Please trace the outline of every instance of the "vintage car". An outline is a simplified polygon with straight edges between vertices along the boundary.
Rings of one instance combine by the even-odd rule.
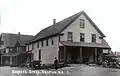
[[[112,55],[104,55],[103,58],[103,64],[102,62],[103,67],[116,68],[120,68],[120,62],[117,58],[116,56]]]
[[[33,61],[32,61],[28,63],[27,62],[27,67],[31,69],[40,69],[41,67],[41,60],[35,60]]]

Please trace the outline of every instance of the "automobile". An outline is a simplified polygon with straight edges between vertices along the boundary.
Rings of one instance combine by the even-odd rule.
[[[116,56],[112,55],[113,56],[109,55],[104,55],[103,58],[103,65],[102,63],[103,67],[116,68],[120,68],[120,62],[117,58]]]
[[[32,61],[28,63],[27,64],[28,68],[33,69],[40,69],[41,67],[41,60],[35,60],[33,61]]]

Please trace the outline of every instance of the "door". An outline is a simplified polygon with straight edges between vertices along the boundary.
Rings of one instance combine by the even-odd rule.
[[[41,50],[39,50],[39,60],[41,60]]]

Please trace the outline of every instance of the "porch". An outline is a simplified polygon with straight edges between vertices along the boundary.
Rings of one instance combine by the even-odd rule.
[[[78,42],[64,41],[59,42],[62,44],[59,46],[59,60],[60,62],[69,63],[84,63],[88,62],[93,63],[97,63],[98,59],[98,57],[102,57],[103,53],[103,50],[108,50],[108,54],[110,50],[111,49],[109,45],[106,43],[92,43]]]
[[[1,59],[0,63],[1,61],[1,65],[8,66],[18,66],[22,64],[26,63],[27,57],[31,54],[23,53],[18,53],[14,54],[3,54],[1,55]]]
[[[17,61],[16,56],[8,55],[1,55],[1,65],[7,66],[12,65],[16,65],[17,64],[16,59]]]
[[[68,46],[62,46],[64,47],[59,47],[60,51],[59,49],[59,60],[60,62],[69,63],[84,63],[88,62],[93,63],[97,63],[98,57],[101,56],[102,56],[102,49],[100,48],[86,47],[82,47]]]

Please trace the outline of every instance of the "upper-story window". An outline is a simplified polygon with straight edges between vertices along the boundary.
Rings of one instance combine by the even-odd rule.
[[[9,53],[9,49],[6,49],[6,53]]]
[[[3,53],[6,53],[6,49],[4,49],[6,48],[2,49]]]
[[[46,46],[48,46],[48,38],[46,41]]]
[[[99,36],[99,39],[103,39],[103,37]]]
[[[92,34],[92,42],[96,42],[96,34]]]
[[[4,45],[4,42],[0,40],[0,45]]]
[[[28,46],[28,52],[29,50],[29,44]]]
[[[39,42],[37,42],[37,48],[39,48]]]
[[[44,44],[42,40],[41,42],[41,47],[43,47],[43,43]]]
[[[84,33],[80,33],[80,41],[84,42],[85,40],[85,34]]]
[[[15,47],[17,48],[17,52],[19,52],[19,47]]]
[[[84,19],[80,19],[80,28],[85,28],[85,20]]]
[[[9,48],[9,52],[12,52],[12,48]]]
[[[51,38],[51,44],[54,45],[54,40],[55,39]]]
[[[68,36],[67,40],[69,41],[73,41],[73,33],[72,32],[68,32]]]
[[[32,51],[34,48],[34,44],[32,44]]]

